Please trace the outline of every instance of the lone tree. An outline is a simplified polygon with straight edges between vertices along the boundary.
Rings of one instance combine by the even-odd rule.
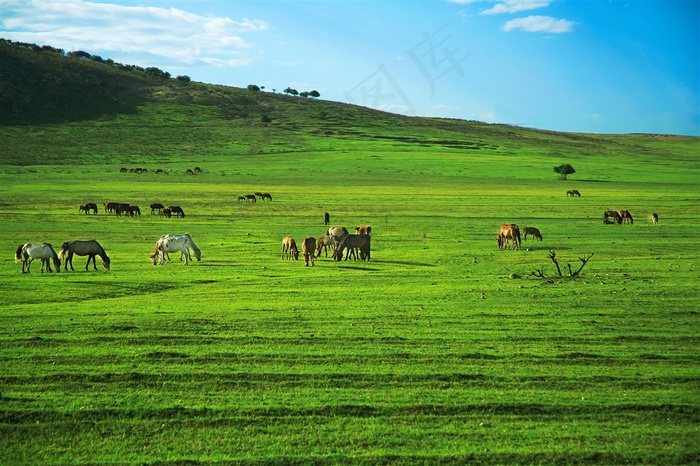
[[[569,164],[563,164],[553,168],[553,171],[559,174],[562,180],[566,180],[567,179],[567,175],[571,174],[576,173],[576,170]]]

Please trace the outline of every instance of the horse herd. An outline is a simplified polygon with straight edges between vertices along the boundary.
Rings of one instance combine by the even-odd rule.
[[[15,260],[22,262],[22,273],[29,273],[31,262],[36,259],[42,260],[41,272],[52,272],[51,261],[58,272],[60,272],[61,265],[61,261],[65,259],[64,270],[66,270],[70,264],[71,270],[74,270],[72,262],[74,255],[83,256],[88,256],[88,260],[84,269],[88,270],[91,261],[95,270],[97,270],[95,258],[97,255],[101,258],[103,265],[106,270],[110,270],[110,259],[107,255],[103,247],[96,240],[74,240],[63,243],[59,253],[55,251],[50,243],[35,244],[29,243],[22,244],[16,249],[15,256]]]
[[[114,213],[118,216],[141,217],[141,212],[139,206],[126,203],[110,202],[105,202],[103,205],[106,213]],[[167,207],[160,203],[150,203],[151,214],[159,213],[160,217],[165,217],[170,218],[173,214],[177,217],[186,217],[182,207],[175,205]],[[98,209],[97,204],[93,203],[88,203],[79,207],[79,213],[87,213],[98,214]]]
[[[352,256],[354,260],[371,260],[371,225],[355,227],[355,234],[350,234],[345,226],[333,226],[317,239],[312,236],[306,236],[302,243],[302,252],[305,266],[315,265],[315,259],[321,255],[321,251],[325,251],[325,256],[328,257],[328,248],[332,248],[332,258],[337,261],[341,261],[345,253],[345,260]],[[298,260],[299,252],[296,242],[291,236],[285,236],[282,240],[282,250],[281,255],[283,259]]]
[[[237,197],[238,202],[251,202],[256,203],[258,199],[262,201],[269,200],[267,201],[272,201],[272,195],[269,193],[256,192],[253,194],[249,194],[242,196]]]

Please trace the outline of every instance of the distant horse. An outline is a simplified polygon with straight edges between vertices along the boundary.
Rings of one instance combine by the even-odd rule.
[[[272,201],[272,197],[270,193],[263,193],[261,197],[261,200],[267,200]]]
[[[335,247],[335,243],[332,237],[328,235],[323,235],[318,238],[317,243],[316,250],[316,257],[320,257],[321,250],[323,249],[325,253],[325,257],[328,257],[327,251],[329,246],[333,251]]]
[[[370,235],[371,233],[371,226],[367,225],[365,226],[361,226],[355,227],[356,234],[361,234]]]
[[[497,244],[499,249],[512,249],[517,250],[520,248],[521,242],[520,230],[517,224],[503,224],[500,229],[497,239]]]
[[[247,201],[245,196],[238,196],[237,198],[238,202],[240,202]]]
[[[190,175],[194,175],[194,171],[191,169],[187,169],[186,172],[186,174]]]
[[[524,235],[523,236],[523,240],[527,240],[528,233],[529,234],[539,241],[543,240],[540,230],[534,227],[525,227],[523,230]]]
[[[178,217],[185,217],[185,214],[183,210],[180,206],[171,206],[168,208],[171,212],[171,214],[175,214],[177,218]]]
[[[291,237],[287,236],[282,239],[282,259],[291,259],[298,260],[299,252],[295,240]]]
[[[98,212],[98,208],[96,204],[94,203],[88,203],[85,205],[86,211],[87,214],[91,210],[93,214],[97,214]]]
[[[620,224],[622,223],[622,218],[618,212],[619,211],[609,210],[604,212],[604,216],[603,221],[604,224],[611,224],[615,223]]]
[[[130,205],[129,208],[130,216],[141,216],[141,212],[139,207],[134,205]]]
[[[43,274],[45,267],[48,273],[52,271],[50,262],[52,259],[57,272],[60,272],[60,259],[50,243],[35,244],[27,243],[18,247],[15,253],[15,261],[22,261],[22,273],[30,273],[30,264],[35,259],[40,259],[42,263],[41,271]]]
[[[115,212],[117,216],[122,216],[122,214],[132,215],[131,214],[131,212],[130,205],[126,203],[121,203],[116,207]]]
[[[579,191],[575,189],[571,190],[568,190],[567,193],[567,198],[568,196],[573,197],[580,197],[581,195]]]
[[[83,256],[88,255],[88,260],[85,268],[87,271],[91,260],[93,264],[94,270],[97,270],[95,256],[99,256],[102,260],[103,265],[106,270],[110,270],[110,259],[100,244],[94,240],[75,240],[63,243],[61,250],[58,255],[59,260],[65,260],[64,269],[66,271],[69,264],[72,270],[74,270],[72,262],[73,255]]]
[[[151,214],[154,214],[164,208],[164,205],[159,203],[152,203],[151,205],[150,203]]]
[[[327,212],[325,212],[324,215],[324,225],[329,225],[330,223],[330,214]]]
[[[166,216],[164,217],[170,218],[171,216],[171,210],[168,208],[160,208],[159,211],[159,216],[161,217]]]
[[[201,174],[202,172],[201,168],[199,166],[195,166],[194,169],[194,174]]]
[[[179,251],[185,260],[184,265],[188,265],[191,257],[189,250],[193,252],[195,258],[199,261],[201,260],[201,251],[196,245],[189,234],[179,235],[169,235],[169,234],[162,237],[157,241],[154,253],[150,256],[154,265],[158,264],[163,265],[167,253]]]
[[[304,260],[305,266],[308,266],[310,261],[312,266],[316,265],[315,264],[315,256],[314,252],[316,248],[316,242],[315,238],[311,236],[307,236],[304,240],[302,245],[302,249]]]
[[[105,211],[109,213],[112,213],[118,208],[119,204],[120,203],[114,202],[106,202],[105,204],[104,202]]]
[[[246,202],[251,201],[254,203],[257,203],[255,194],[247,194],[246,196],[245,194]]]
[[[656,213],[652,213],[651,215],[652,219],[652,224],[655,225],[658,223],[658,218],[659,218],[657,214]]]
[[[347,234],[343,239],[335,250],[333,256],[336,261],[339,261],[343,259],[343,252],[347,249],[345,260],[349,258],[351,254],[357,259],[356,249],[360,252],[359,258],[362,260],[370,260],[370,255],[371,237],[368,235]]]
[[[621,223],[626,223],[633,224],[633,218],[628,210],[621,210],[617,212],[619,214],[621,219]]]
[[[84,205],[80,205],[79,208],[79,213],[83,213],[87,214],[88,212],[88,210],[86,206]]]
[[[262,200],[263,194],[262,192],[255,192],[254,195],[258,198]]]

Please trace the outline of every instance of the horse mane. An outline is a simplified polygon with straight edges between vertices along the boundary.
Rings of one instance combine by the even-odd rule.
[[[17,249],[15,253],[15,261],[21,261],[22,259],[22,251],[25,245],[26,244],[21,244]]]

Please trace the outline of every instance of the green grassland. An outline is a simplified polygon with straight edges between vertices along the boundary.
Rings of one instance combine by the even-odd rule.
[[[0,125],[0,310],[0,463],[9,464],[687,464],[700,462],[700,392],[699,279],[700,169],[697,138],[651,135],[597,135],[558,133],[484,123],[403,117],[340,104],[192,83],[135,82],[142,91],[132,107],[88,119],[65,113],[59,120]],[[372,225],[372,260],[336,262],[322,254],[313,267],[280,258],[282,236],[321,236],[325,211],[335,226]],[[12,254],[24,242],[51,242],[57,250],[65,240],[97,238],[112,259],[111,271],[84,269],[85,258],[75,258],[73,271],[22,274]],[[148,258],[161,234],[189,232],[202,251],[202,260],[186,266],[176,259],[157,267]],[[497,250],[495,236],[504,221],[541,229],[544,242],[526,241],[520,251]],[[140,205],[142,218],[119,218],[102,210],[108,200]],[[167,219],[148,213],[150,202],[182,205],[187,217]],[[635,217],[634,225],[603,225],[602,214],[607,209],[628,209]],[[273,202],[239,203],[237,196],[259,191],[272,193]],[[551,167],[570,162],[578,172],[562,182]],[[78,204],[97,202],[99,215],[78,214]],[[566,277],[559,277],[547,254],[553,249]],[[575,270],[593,253],[578,277],[568,278],[567,262]],[[147,174],[120,173],[120,168],[147,167]],[[581,198],[566,197],[568,189],[579,189]],[[659,213],[659,225],[651,225],[650,212]],[[197,165],[203,174],[184,174]]]

